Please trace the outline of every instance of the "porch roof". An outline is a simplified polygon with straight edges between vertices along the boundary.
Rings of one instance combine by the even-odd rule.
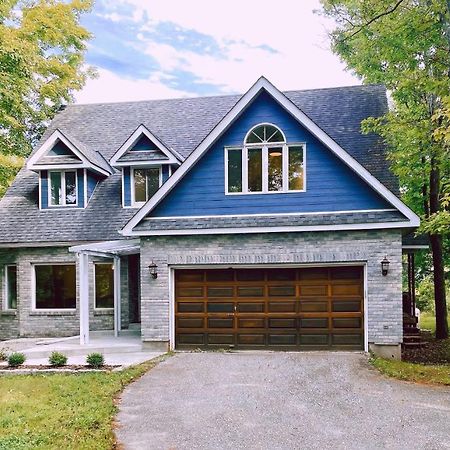
[[[120,240],[103,241],[69,247],[69,252],[78,253],[82,253],[97,256],[109,257],[127,255],[136,254],[140,254],[140,239],[124,239]]]

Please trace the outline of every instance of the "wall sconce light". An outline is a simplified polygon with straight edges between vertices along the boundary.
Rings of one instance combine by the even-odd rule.
[[[158,266],[152,260],[152,262],[148,267],[151,275],[153,279],[157,279],[158,274],[157,272],[157,268]]]
[[[382,275],[385,276],[388,274],[390,262],[387,258],[387,256],[386,255],[382,261],[381,260],[381,265]]]

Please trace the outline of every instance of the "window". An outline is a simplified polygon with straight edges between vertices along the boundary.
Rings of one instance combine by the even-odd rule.
[[[76,171],[49,171],[49,206],[77,206],[77,175]]]
[[[114,308],[114,272],[112,263],[94,263],[95,283],[95,308],[99,309],[104,308]]]
[[[304,169],[305,144],[287,144],[285,137],[281,130],[270,124],[262,124],[251,129],[246,136],[243,148],[226,148],[226,190],[227,194],[238,193],[265,193],[288,192],[301,192],[305,190]]]
[[[17,309],[17,265],[7,265],[5,268],[5,300],[4,309]]]
[[[73,264],[60,264],[56,265],[34,265],[35,285],[35,309],[76,309],[76,266]]]
[[[149,200],[156,192],[159,188],[162,180],[160,167],[153,167],[144,169],[142,168],[133,170],[133,204],[142,204]]]

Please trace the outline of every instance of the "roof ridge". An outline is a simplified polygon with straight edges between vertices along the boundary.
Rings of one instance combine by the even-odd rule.
[[[233,94],[216,95],[198,96],[191,96],[170,98],[137,100],[114,101],[108,102],[80,103],[68,104],[65,109],[70,108],[86,106],[129,104],[147,103],[156,102],[168,102],[184,100],[195,100],[215,98],[218,99],[224,98],[241,97],[243,93],[237,93]],[[319,88],[298,89],[282,91],[285,94],[303,92],[307,92],[329,90],[347,89],[356,88],[383,87],[383,84],[379,83],[371,83],[367,84],[338,86]]]

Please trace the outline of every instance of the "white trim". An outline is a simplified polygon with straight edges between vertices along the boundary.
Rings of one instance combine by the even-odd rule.
[[[89,311],[90,307],[89,302],[89,255],[80,253],[82,254],[76,254],[79,262],[79,316],[80,338],[80,345],[89,344]]]
[[[84,208],[86,208],[88,203],[87,188],[87,170],[85,169],[84,168],[83,172],[84,190],[83,188],[84,202]]]
[[[264,89],[271,95],[304,126],[323,143],[376,191],[409,219],[408,227],[416,227],[420,225],[419,217],[360,164],[332,139],[316,124],[265,78],[261,77],[239,100],[235,105],[214,128],[209,134],[188,157],[176,172],[161,188],[136,214],[125,226],[121,231],[124,236],[132,235],[133,228],[164,198],[222,134],[239,116],[247,105]]]
[[[113,307],[106,307],[98,308],[96,304],[96,266],[99,265],[109,265],[113,267],[114,267],[114,263],[113,260],[111,261],[93,261],[93,271],[92,269],[93,275],[93,307],[94,311],[113,311],[114,309],[114,305],[113,303]],[[88,255],[90,253],[84,252]]]
[[[296,226],[262,227],[221,228],[198,229],[157,230],[132,232],[126,236],[154,236],[177,235],[193,235],[232,234],[273,233],[287,232],[328,231],[362,230],[375,229],[389,229],[408,228],[412,227],[411,222],[382,222],[378,223],[347,224],[331,225],[318,225]]]
[[[145,170],[155,168],[159,170],[159,189],[163,183],[162,168],[159,164],[155,166],[139,167],[130,167],[131,201],[131,207],[135,208],[139,208],[146,203],[144,202],[135,202],[135,189],[134,174],[135,170],[141,170],[139,169]],[[148,181],[147,176],[145,177],[146,183],[146,198],[148,191]]]
[[[1,308],[5,311],[17,311],[18,295],[18,266],[15,262],[14,264],[6,264],[4,267],[4,287],[3,291],[4,295],[3,308]],[[10,268],[11,267],[15,267],[16,269],[16,308],[11,308],[9,302],[9,291],[8,287],[9,281],[8,268]]]
[[[48,208],[73,207],[78,207],[79,202],[78,195],[78,174],[77,170],[67,169],[69,170],[52,170],[48,171]],[[60,174],[61,178],[61,195],[62,203],[56,205],[51,203],[52,198],[51,193],[51,173],[56,173]],[[75,182],[76,202],[73,204],[66,204],[66,173],[75,173]]]
[[[115,337],[118,337],[121,330],[121,263],[120,256],[114,256],[114,260],[113,264],[114,270],[114,333]]]
[[[146,161],[140,161],[136,160],[132,161],[118,162],[114,164],[114,167],[134,167],[136,166],[145,167],[157,165],[168,165],[175,164],[180,165],[180,163],[166,160],[166,159],[162,160],[154,159],[156,160]]]
[[[429,249],[429,245],[402,245],[402,250],[414,250]]]
[[[275,213],[246,214],[210,215],[200,215],[178,216],[150,217],[145,217],[144,220],[149,221],[157,220],[176,219],[188,219],[211,218],[225,218],[266,217],[289,216],[307,216],[311,215],[340,214],[358,213],[373,212],[387,212],[398,211],[393,208],[387,208],[385,209],[374,209],[354,210],[332,211],[308,212],[297,212]]]
[[[36,308],[36,277],[35,266],[45,266],[66,265],[75,266],[75,277],[76,275],[77,267],[76,262],[45,262],[33,263],[32,261],[31,266],[31,304],[31,308],[32,312],[71,312],[76,311],[76,300],[75,303],[75,308]],[[75,301],[77,294],[77,286],[75,286]],[[81,287],[81,281],[80,284]]]
[[[95,163],[90,162],[76,146],[63,134],[59,130],[55,130],[51,135],[34,154],[28,161],[26,166],[28,170],[44,170],[76,168],[89,168],[109,177],[110,173],[96,165]],[[38,163],[39,159],[45,155],[54,145],[58,139],[64,143],[82,162],[81,164],[71,164],[41,165]]]
[[[357,260],[353,261],[322,263],[280,263],[258,264],[207,264],[169,265],[169,350],[176,350],[175,341],[175,335],[176,331],[175,322],[175,271],[183,269],[227,269],[231,268],[236,270],[248,268],[263,268],[267,269],[274,268],[295,268],[330,267],[340,267],[344,266],[363,267],[363,322],[364,328],[363,332],[364,346],[364,351],[368,352],[369,347],[368,336],[368,291],[367,260]]]
[[[42,210],[42,194],[43,196],[42,189],[42,171],[40,171],[38,175],[39,194],[38,205],[40,210]],[[48,171],[47,173],[47,190],[48,188]]]
[[[124,173],[124,169],[122,166],[121,171],[121,189],[122,187],[121,195],[122,207],[124,208],[126,207],[125,202],[125,186]]]
[[[126,165],[130,165],[130,162],[125,162],[125,164],[118,162],[118,159],[135,144],[142,135],[144,135],[155,144],[158,149],[164,154],[168,157],[168,160],[164,160],[166,164],[169,163],[178,163],[178,164],[182,161],[179,156],[172,150],[168,148],[147,128],[142,124],[141,124],[115,153],[110,160],[110,164],[116,166]]]

